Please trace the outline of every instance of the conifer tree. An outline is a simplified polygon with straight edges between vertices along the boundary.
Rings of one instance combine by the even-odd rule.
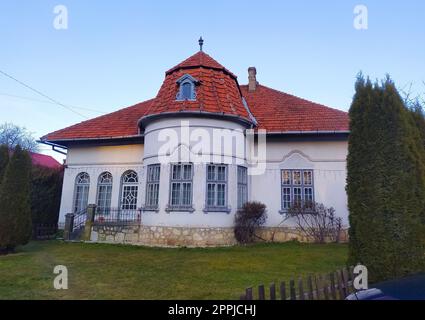
[[[17,145],[11,157],[3,178],[3,181],[0,187],[0,250],[8,252],[13,251],[16,246],[26,244],[29,240],[31,236],[31,221],[30,198],[30,183],[31,161],[29,154]]]
[[[372,280],[381,280],[397,277],[420,270],[424,267],[424,250],[421,229],[420,213],[424,211],[425,191],[424,176],[419,173],[422,167],[419,146],[418,129],[413,124],[412,118],[389,77],[382,85],[373,85],[359,76],[356,86],[356,92],[350,111],[350,124],[349,153],[347,161],[348,174],[347,181],[348,204],[350,213],[350,229],[349,264],[361,263],[367,266]]]
[[[0,145],[0,186],[6,169],[9,161],[9,150],[7,146],[5,145]]]

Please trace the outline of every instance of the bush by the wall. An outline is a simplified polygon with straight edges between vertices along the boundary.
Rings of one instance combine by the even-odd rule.
[[[238,210],[235,216],[235,224],[234,229],[235,237],[238,242],[242,244],[246,244],[251,243],[255,241],[255,233],[256,229],[262,226],[265,222],[267,218],[266,210],[266,206],[264,204],[257,202],[246,202],[242,208]]]
[[[298,231],[309,239],[317,243],[323,244],[329,242],[339,242],[342,229],[342,219],[336,216],[334,208],[327,208],[324,204],[318,203],[304,203],[300,204],[295,204],[288,210],[288,215],[296,224]]]

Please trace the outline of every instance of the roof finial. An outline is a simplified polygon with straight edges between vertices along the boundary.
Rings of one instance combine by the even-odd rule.
[[[198,42],[199,42],[200,50],[201,51],[203,51],[203,47],[204,41],[202,37],[203,36],[201,36]]]

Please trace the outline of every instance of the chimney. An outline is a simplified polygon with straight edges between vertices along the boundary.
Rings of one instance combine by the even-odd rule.
[[[249,91],[255,91],[258,84],[257,80],[256,79],[256,73],[257,75],[256,68],[254,67],[250,67],[248,70],[248,75],[249,83],[248,85]]]

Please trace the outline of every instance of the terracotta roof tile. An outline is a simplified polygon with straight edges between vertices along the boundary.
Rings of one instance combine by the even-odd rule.
[[[270,132],[289,132],[312,131],[349,131],[349,119],[347,113],[339,110],[330,108],[289,94],[272,89],[262,85],[258,85],[255,91],[249,91],[247,85],[242,85],[241,89],[251,111],[258,122],[259,128],[265,129]]]
[[[145,114],[146,110],[153,101],[149,100],[130,107],[105,115],[89,120],[80,123],[51,133],[41,138],[44,141],[58,141],[78,139],[114,138],[118,137],[133,136],[138,134],[138,120]]]
[[[49,134],[41,138],[43,141],[58,142],[77,139],[101,139],[137,136],[139,133],[138,122],[142,117],[170,112],[193,111],[235,116],[249,121],[250,116],[242,101],[242,95],[246,100],[251,112],[258,122],[258,128],[263,128],[270,132],[330,131],[349,131],[349,121],[347,113],[315,103],[260,85],[253,92],[249,91],[247,85],[239,86],[234,75],[209,56],[203,52],[199,52],[166,72],[164,82],[155,98],[115,112],[83,122]],[[196,88],[197,101],[177,101],[176,97],[178,90],[177,80],[185,74],[189,74],[198,80],[199,84]]]

